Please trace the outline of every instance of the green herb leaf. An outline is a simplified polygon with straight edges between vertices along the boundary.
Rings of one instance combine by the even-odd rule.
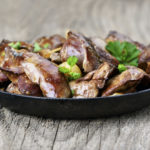
[[[5,56],[5,52],[4,50],[1,54],[1,56]]]
[[[138,66],[138,57],[140,53],[140,50],[135,47],[137,46],[131,43],[127,42],[113,41],[115,42],[109,42],[106,46],[106,50],[112,54],[120,63],[118,66],[119,71],[121,71],[125,69],[125,65]],[[124,69],[121,69],[122,68]]]
[[[81,74],[77,72],[72,72],[72,67],[77,63],[78,59],[76,56],[70,56],[67,60],[67,62],[68,68],[61,66],[59,66],[59,71],[65,74],[67,78],[69,81],[74,80],[75,80],[81,77]]]
[[[19,50],[21,46],[21,43],[20,42],[12,43],[14,42],[8,44],[8,45],[13,48],[16,49],[18,49]]]
[[[79,73],[73,72],[69,72],[69,76],[70,74],[69,79],[70,80],[75,80],[81,77],[81,74]]]
[[[36,44],[35,42],[34,47],[34,52],[38,52],[42,50],[42,49],[37,42]]]
[[[72,67],[77,63],[78,59],[76,56],[71,56],[67,59],[67,63]]]
[[[49,43],[45,43],[47,44],[43,44],[45,45],[43,46],[45,49],[49,47],[51,45]]]
[[[74,95],[75,91],[73,90],[71,90],[72,95]]]
[[[68,68],[59,66],[59,68],[58,68],[61,73],[69,73],[70,71]]]
[[[122,72],[128,69],[126,67],[124,64],[119,64],[118,67],[119,72]]]
[[[59,66],[58,68],[61,73],[68,74],[68,79],[69,81],[74,80],[75,80],[81,77],[81,74],[79,73],[69,71],[71,70],[65,67]]]

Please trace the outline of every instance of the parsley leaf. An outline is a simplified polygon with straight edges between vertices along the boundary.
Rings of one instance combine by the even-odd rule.
[[[69,75],[68,79],[71,80],[75,80],[81,77],[81,74],[79,73],[73,72],[69,72],[70,77]]]
[[[121,72],[125,71],[126,70],[127,70],[126,66],[123,64],[119,64],[118,66],[118,70]]]
[[[45,43],[47,44],[43,44],[45,45],[42,47],[47,48],[51,45],[49,43]]]
[[[73,90],[71,90],[72,95],[74,95],[75,91]]]
[[[140,53],[140,51],[141,50],[137,49],[136,45],[132,44],[133,43],[125,42],[116,41],[112,42],[109,42],[106,46],[106,50],[112,54],[120,63],[118,66],[119,71],[122,72],[123,69],[123,71],[126,70],[125,67],[125,65],[138,66],[138,57]]]
[[[69,81],[74,80],[75,80],[81,77],[81,74],[76,72],[71,72],[71,70],[65,67],[59,66],[58,68],[61,73],[68,74],[67,78],[68,78]]]
[[[81,77],[81,75],[80,70],[78,73],[78,66],[77,68],[76,64],[78,60],[79,59],[75,56],[71,56],[66,60],[68,61],[63,63],[63,64],[58,67],[60,68],[58,68],[60,72],[65,74],[65,75],[69,81],[74,80],[75,80]]]
[[[71,70],[65,67],[59,66],[59,68],[58,68],[61,73],[69,73],[70,71]]]
[[[72,67],[77,63],[78,59],[76,56],[71,56],[67,59],[67,63]]]
[[[38,52],[42,50],[42,49],[37,42],[36,44],[35,42],[34,47],[34,52]]]
[[[12,42],[8,44],[9,46],[15,49],[18,49],[19,50],[21,46],[21,43],[19,42],[13,43],[15,42]]]

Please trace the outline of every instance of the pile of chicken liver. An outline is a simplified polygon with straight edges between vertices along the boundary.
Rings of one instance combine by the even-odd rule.
[[[6,91],[11,93],[34,96],[41,96],[57,98],[91,98],[105,96],[111,96],[117,93],[122,94],[134,92],[145,89],[150,87],[150,47],[135,41],[130,38],[115,31],[111,31],[104,40],[98,37],[94,37],[90,38],[83,35],[82,34],[69,31],[66,38],[59,35],[55,35],[48,37],[42,37],[38,39],[31,43],[21,41],[21,48],[18,50],[8,45],[13,41],[3,40],[0,44],[0,84],[1,90]],[[111,41],[127,41],[136,45],[140,51],[138,63],[138,67],[132,66],[128,66],[126,71],[119,73],[117,69],[118,61],[115,57],[110,54],[105,48],[106,44]],[[58,65],[66,61],[71,56],[76,56],[78,59],[77,65],[78,65],[82,72],[82,77],[76,80],[68,81],[64,75],[58,70]],[[42,50],[37,53],[34,52],[34,42],[38,43],[43,50]],[[44,43],[49,43],[48,47],[44,49]]]

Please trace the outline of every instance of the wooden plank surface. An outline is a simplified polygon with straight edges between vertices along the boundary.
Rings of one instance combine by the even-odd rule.
[[[116,30],[129,35],[136,40],[144,42],[148,44],[150,41],[150,17],[149,12],[150,4],[150,0],[73,0],[0,0],[0,39],[7,38],[11,40],[31,40],[42,35],[50,35],[54,33],[59,33],[64,34],[67,28],[79,31],[89,36],[93,36],[97,35],[103,37],[107,34],[109,30]],[[4,108],[0,109],[0,150],[50,150],[48,149],[57,150],[150,150],[150,107],[149,107],[138,112],[118,117],[79,121],[80,120],[53,120],[49,119],[45,120],[41,118],[20,115],[11,112]]]

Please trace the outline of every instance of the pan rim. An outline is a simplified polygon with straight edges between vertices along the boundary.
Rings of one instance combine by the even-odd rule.
[[[150,92],[150,88],[148,89],[147,89],[139,91],[132,93],[127,93],[122,95],[108,96],[99,97],[91,98],[60,98],[46,97],[30,96],[26,95],[16,94],[3,91],[0,91],[0,93],[4,94],[5,95],[14,96],[22,98],[26,98],[40,100],[48,101],[52,100],[52,101],[56,100],[61,101],[91,101],[98,100],[102,100],[113,99],[111,98],[115,99],[122,98],[130,96],[134,96]]]

